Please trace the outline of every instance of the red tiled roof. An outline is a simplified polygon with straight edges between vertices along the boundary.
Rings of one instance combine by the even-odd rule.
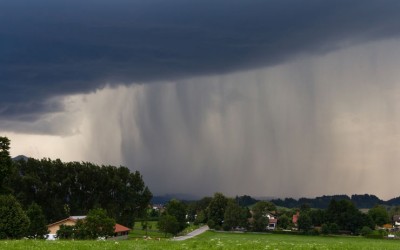
[[[269,223],[277,223],[278,220],[276,219],[269,219]]]
[[[131,229],[119,224],[115,224],[115,228],[114,232],[116,233],[121,232],[130,231]]]

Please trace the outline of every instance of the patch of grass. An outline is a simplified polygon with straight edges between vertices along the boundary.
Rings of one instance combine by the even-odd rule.
[[[149,221],[148,224],[148,230],[143,230],[142,227],[143,229],[141,222],[135,222],[133,230],[130,232],[129,237],[132,238],[142,238],[146,236],[148,236],[152,238],[164,238],[166,237],[164,233],[158,231],[157,222],[155,221]],[[170,237],[168,234],[167,237]]]
[[[140,249],[159,250],[192,249],[200,249],[209,250],[218,249],[247,250],[264,249],[295,250],[318,249],[349,250],[367,249],[371,250],[392,249],[399,249],[400,241],[396,240],[368,239],[361,237],[325,236],[311,236],[289,235],[267,234],[243,233],[227,233],[207,232],[197,237],[186,241],[172,241],[168,239],[153,240],[146,240],[137,238],[123,241],[66,241],[20,240],[6,240],[0,241],[0,249],[9,250],[9,249],[38,250],[56,249],[59,250],[69,249],[86,250],[95,250],[99,249],[106,250],[118,250],[122,249],[133,250]]]

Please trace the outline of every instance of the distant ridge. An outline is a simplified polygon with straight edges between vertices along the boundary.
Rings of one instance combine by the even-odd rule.
[[[200,197],[194,195],[188,194],[167,194],[163,195],[157,195],[153,196],[152,200],[150,201],[154,204],[165,204],[169,202],[170,200],[175,199],[183,201],[195,201],[200,199]]]
[[[29,157],[28,157],[24,155],[19,155],[11,159],[14,161],[20,161],[21,160],[28,161]]]

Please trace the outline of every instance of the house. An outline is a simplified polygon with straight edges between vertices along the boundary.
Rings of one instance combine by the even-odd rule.
[[[275,230],[277,227],[277,221],[278,221],[277,217],[270,213],[269,213],[265,216],[269,219],[268,220],[267,230]]]
[[[71,216],[67,218],[53,223],[48,225],[49,234],[53,234],[55,235],[60,228],[61,225],[65,225],[72,226],[76,225],[77,221],[86,218],[86,216]]]
[[[300,214],[298,211],[295,215],[293,215],[292,219],[292,223],[297,226],[297,222]]]
[[[400,215],[394,215],[392,218],[393,223],[394,227],[399,228],[400,226]]]
[[[83,220],[87,217],[85,216],[71,216],[67,218],[48,225],[49,235],[56,235],[57,231],[59,230],[61,225],[75,226],[78,220]],[[111,239],[127,239],[130,231],[131,229],[119,224],[115,224],[114,229],[114,235]]]
[[[110,238],[113,239],[128,239],[128,236],[131,229],[119,224],[115,224],[114,237]]]

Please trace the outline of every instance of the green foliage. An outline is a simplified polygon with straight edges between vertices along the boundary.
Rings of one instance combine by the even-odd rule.
[[[321,225],[321,233],[326,235],[329,234],[330,234],[330,232],[329,225],[324,223],[324,224]]]
[[[207,217],[205,213],[205,211],[202,211],[198,212],[198,213],[194,222],[196,224],[206,223],[207,219]]]
[[[185,204],[177,200],[174,199],[167,203],[165,213],[166,211],[166,214],[170,215],[176,218],[176,220],[179,224],[179,227],[178,232],[183,230],[186,226],[186,208]]]
[[[60,229],[56,232],[57,236],[57,238],[62,239],[73,239],[74,237],[74,231],[75,227],[71,225],[60,225]]]
[[[364,236],[372,234],[373,230],[370,228],[366,226],[365,226],[361,229],[360,233],[362,233],[360,234]]]
[[[0,195],[0,239],[13,238],[20,238],[26,235],[30,224],[29,218],[23,210],[20,204],[13,196],[9,195]]]
[[[367,250],[399,250],[399,242],[395,240],[369,239],[362,237],[343,237],[339,236],[333,237],[294,235],[272,234],[247,234],[227,233],[207,232],[188,241],[156,240],[144,240],[140,239],[121,241],[84,241],[28,241],[24,240],[14,241],[0,241],[0,249],[4,250],[21,249],[29,249],[52,250],[50,249],[65,250],[75,249],[84,250],[98,250],[103,249],[117,250],[121,249],[128,250],[146,249],[157,250],[174,250],[181,249],[216,250],[226,249],[239,250],[272,249],[288,250],[293,249],[316,249]]]
[[[177,217],[167,214],[161,216],[159,221],[158,222],[158,226],[159,230],[165,233],[165,235],[169,234],[176,235],[180,232],[180,225],[176,218]]]
[[[144,184],[142,177],[139,172],[131,172],[127,167],[100,166],[90,163],[69,162],[65,163],[59,160],[44,159],[40,160],[30,158],[26,161],[22,160],[14,164],[16,169],[7,182],[7,186],[14,190],[14,194],[24,207],[28,206],[33,202],[37,203],[42,208],[48,222],[54,222],[65,218],[72,214],[87,214],[89,210],[98,207],[105,209],[110,216],[120,223],[126,226],[131,227],[135,219],[145,211],[151,199],[152,195],[148,188]]]
[[[28,208],[26,212],[27,215],[30,221],[30,225],[27,231],[27,236],[31,238],[37,238],[42,239],[48,232],[46,220],[42,210],[40,206],[35,203],[32,203]]]
[[[90,210],[83,224],[88,233],[88,237],[94,239],[98,238],[99,237],[108,237],[113,236],[114,232],[114,227],[116,223],[115,220],[107,216],[106,211],[102,209],[92,209],[94,210]]]
[[[115,220],[107,216],[106,211],[100,208],[96,209],[90,210],[88,214],[85,219],[81,219],[76,222],[75,226],[70,226],[64,225],[60,226],[60,228],[57,232],[57,236],[61,239],[96,239],[100,237],[104,237],[107,238],[113,236],[114,232]]]
[[[335,223],[323,223],[321,227],[321,233],[326,235],[327,234],[337,234],[339,232],[339,228],[337,224]]]
[[[330,233],[335,234],[337,234],[339,231],[339,226],[335,223],[329,223],[329,229]]]
[[[367,226],[373,229],[374,223],[369,215],[363,214],[356,208],[352,202],[348,200],[344,200],[338,201],[332,200],[326,212],[326,222],[332,223],[336,223],[340,230],[349,231],[354,234],[359,233],[363,226]]]
[[[235,199],[236,203],[240,206],[245,207],[250,206],[258,202],[260,200],[255,199],[250,196],[246,195],[242,195],[244,196],[236,196]]]
[[[6,137],[0,137],[0,192],[4,194],[4,188],[3,183],[5,178],[6,178],[11,174],[12,166],[12,161],[10,157],[9,151],[10,147],[10,140]]]
[[[300,214],[297,222],[299,230],[303,231],[307,231],[311,229],[312,225],[312,221],[309,215],[309,213],[305,212],[304,212],[300,213]]]
[[[260,201],[255,204],[252,209],[253,212],[252,229],[257,232],[265,231],[269,221],[267,214],[273,211],[276,211],[276,207],[273,203],[265,201]]]
[[[325,214],[324,210],[318,209],[312,209],[314,210],[309,210],[308,213],[311,219],[312,223],[312,225],[317,226],[321,226],[325,221]]]
[[[280,216],[278,222],[278,227],[282,229],[286,229],[289,228],[291,221],[291,219],[285,214],[284,214]]]
[[[247,220],[248,222],[247,215],[247,210],[238,205],[234,200],[229,200],[225,210],[224,216],[223,229],[226,230],[231,230],[237,227],[242,227],[247,228],[248,225]]]
[[[209,204],[208,209],[207,207],[208,213],[208,219],[213,221],[215,224],[214,226],[209,228],[219,228],[222,226],[224,218],[225,211],[228,201],[228,200],[223,194],[219,193],[215,193],[214,196]]]
[[[378,205],[368,211],[368,214],[372,219],[376,225],[381,226],[385,224],[390,222],[389,215],[385,207],[381,206],[382,205]]]
[[[210,229],[214,229],[216,227],[216,223],[211,219],[210,218],[207,222],[207,224]]]

